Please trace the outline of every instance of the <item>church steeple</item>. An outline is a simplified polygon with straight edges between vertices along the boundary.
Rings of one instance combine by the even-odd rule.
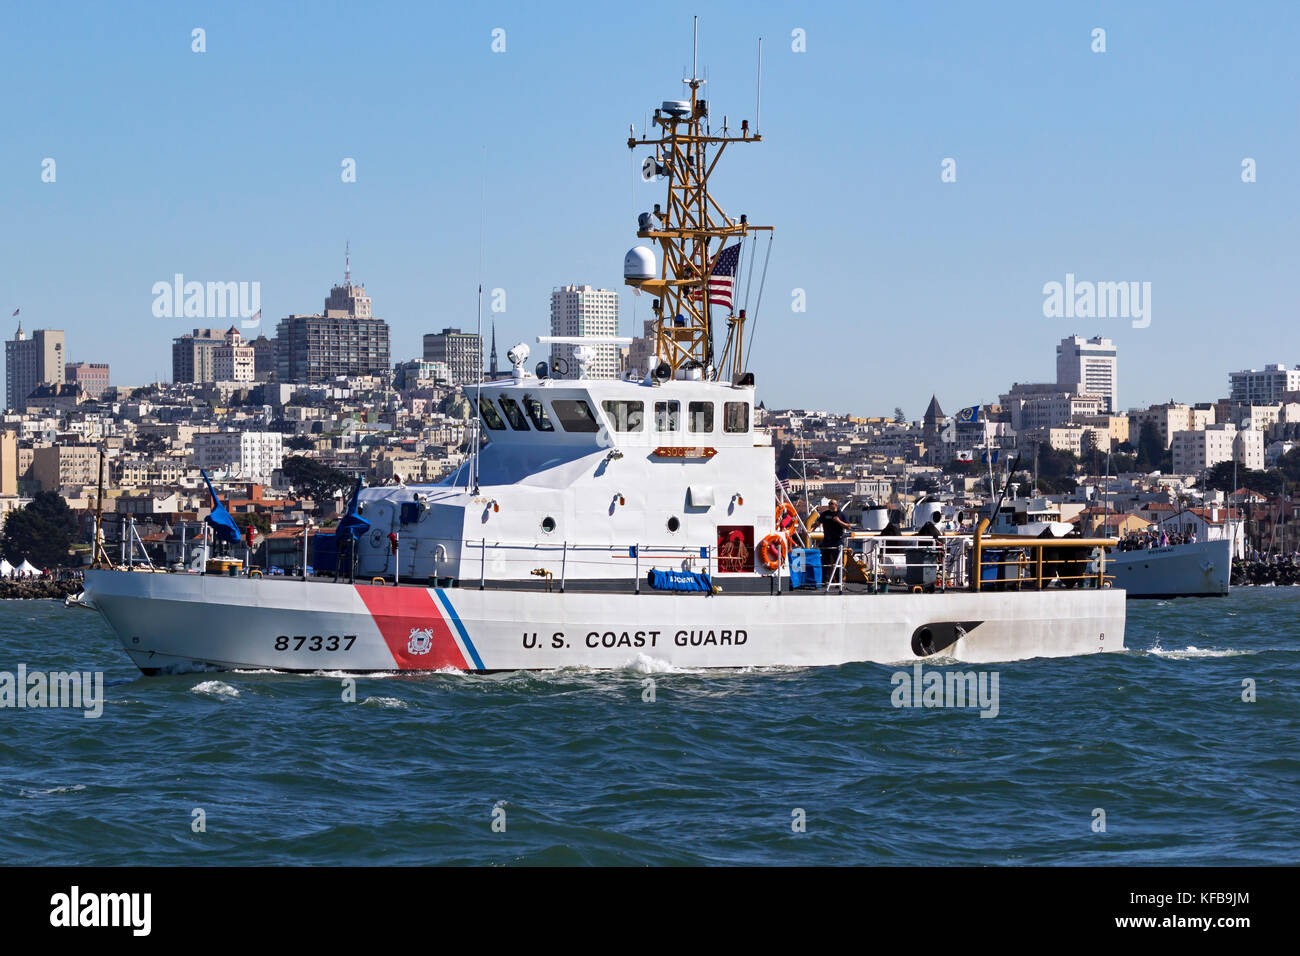
[[[498,367],[497,348],[495,340],[495,322],[492,323],[491,338],[490,365],[490,377],[494,379],[498,376]]]

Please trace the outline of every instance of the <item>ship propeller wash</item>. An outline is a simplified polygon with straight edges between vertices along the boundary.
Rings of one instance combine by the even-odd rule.
[[[680,668],[812,666],[941,658],[986,662],[1122,650],[1125,624],[1124,592],[1110,587],[1103,569],[1062,587],[1060,577],[1041,572],[1055,563],[1052,540],[1022,546],[1040,572],[1005,588],[993,548],[963,547],[959,568],[940,567],[938,588],[876,578],[844,581],[842,555],[828,563],[825,584],[805,587],[818,558],[805,524],[777,483],[772,438],[756,422],[756,376],[745,356],[746,314],[738,305],[737,265],[742,242],[767,228],[727,215],[711,188],[728,148],[762,142],[756,127],[714,124],[701,79],[690,77],[688,99],[662,101],[645,133],[626,142],[642,159],[643,179],[666,184],[665,200],[638,218],[636,246],[624,257],[625,282],[653,299],[656,353],[644,379],[587,379],[582,368],[594,349],[618,340],[542,338],[541,343],[574,345],[578,377],[557,379],[542,362],[530,370],[527,345],[510,349],[513,374],[468,388],[487,442],[441,484],[365,487],[354,494],[332,567],[302,578],[260,578],[214,558],[206,573],[143,573],[97,567],[86,575],[86,599],[107,619],[133,661],[146,673],[203,668],[344,672],[621,668],[645,659]]]

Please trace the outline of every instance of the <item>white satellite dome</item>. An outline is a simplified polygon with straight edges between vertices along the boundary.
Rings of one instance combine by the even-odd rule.
[[[624,278],[631,280],[644,280],[654,278],[657,272],[655,254],[648,246],[636,246],[626,254],[624,265]]]

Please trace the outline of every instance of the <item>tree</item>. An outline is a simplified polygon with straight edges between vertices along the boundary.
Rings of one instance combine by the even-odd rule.
[[[1039,448],[1038,457],[1038,471],[1040,478],[1054,479],[1073,475],[1077,469],[1078,459],[1072,452],[1057,450],[1046,444],[1042,444]]]
[[[1150,420],[1143,422],[1138,442],[1138,449],[1136,462],[1138,469],[1147,471],[1160,469],[1165,456],[1166,450],[1165,444],[1155,423]]]
[[[894,422],[901,424],[906,423],[906,418],[901,407],[895,407],[894,412]]]
[[[271,522],[267,515],[260,512],[249,512],[238,515],[236,521],[245,532],[250,526],[256,529],[259,535],[264,535],[270,532],[271,528]]]
[[[1091,471],[1094,475],[1099,472],[1099,466],[1100,450],[1095,431],[1090,429],[1083,432],[1081,440],[1081,449],[1080,460],[1090,462]]]
[[[930,475],[923,474],[915,478],[912,483],[911,491],[916,494],[921,494],[936,491],[938,487],[937,481]]]
[[[299,435],[295,434],[288,438],[284,443],[287,448],[294,450],[309,450],[314,447],[312,440],[304,435]]]
[[[0,553],[13,564],[20,564],[24,559],[39,567],[45,568],[67,563],[69,548],[77,526],[76,518],[64,499],[57,492],[40,492],[29,505],[10,512],[5,522],[3,532],[0,536]]]
[[[1285,453],[1279,460],[1278,464],[1281,471],[1288,481],[1295,482],[1300,481],[1300,445]]]
[[[164,453],[167,449],[168,443],[162,436],[154,433],[147,433],[136,436],[135,447],[138,452],[147,455],[156,455]]]
[[[1112,455],[1110,473],[1116,475],[1134,471],[1136,470],[1136,455],[1129,453],[1125,453],[1117,452]]]
[[[1216,464],[1206,472],[1204,482],[1205,488],[1221,490],[1226,493],[1231,493],[1239,487],[1247,487],[1254,491],[1268,495],[1280,493],[1285,473],[1279,469],[1264,471],[1247,469],[1238,466],[1234,477],[1234,462],[1229,460]]]
[[[351,486],[353,479],[345,473],[306,456],[290,456],[283,459],[282,470],[285,478],[298,492],[311,498],[317,503],[318,511],[322,504],[332,498],[335,491],[346,489]]]

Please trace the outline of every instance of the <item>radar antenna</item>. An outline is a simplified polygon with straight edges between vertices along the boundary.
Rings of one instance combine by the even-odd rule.
[[[674,374],[682,368],[716,368],[716,377],[728,373],[734,382],[744,371],[744,313],[736,314],[735,275],[722,357],[714,362],[714,331],[710,311],[709,280],[727,243],[773,227],[752,225],[744,214],[737,221],[728,216],[709,191],[708,182],[728,144],[761,142],[762,137],[743,120],[738,137],[724,127],[720,135],[712,135],[708,127],[708,103],[700,94],[705,81],[699,78],[696,55],[693,51],[692,76],[684,81],[690,89],[690,101],[668,100],[655,110],[649,122],[656,128],[655,138],[628,136],[628,148],[652,147],[655,151],[642,162],[643,181],[667,178],[667,204],[639,217],[637,236],[659,244],[662,259],[657,270],[651,269],[653,253],[641,247],[628,254],[625,283],[655,296],[652,306],[656,323],[656,363],[666,363]],[[697,40],[698,17],[692,40]]]

